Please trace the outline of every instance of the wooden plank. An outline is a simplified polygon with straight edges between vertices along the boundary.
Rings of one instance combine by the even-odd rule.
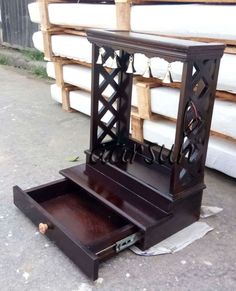
[[[64,85],[59,86],[61,91],[62,101],[62,109],[67,112],[74,112],[77,110],[72,109],[70,106],[70,92],[73,91],[80,90],[80,88],[79,87],[64,83]]]
[[[52,59],[53,62],[59,62],[63,64],[63,65],[76,64],[90,68],[91,68],[91,64],[90,63],[82,62],[83,61],[69,59],[57,56],[53,56]]]
[[[225,48],[225,53],[232,54],[236,54],[236,47],[234,46],[230,46],[230,45]]]
[[[75,110],[70,107],[70,100],[69,96],[71,91],[78,90],[79,88],[75,86],[71,85],[66,85],[62,87],[61,86],[62,94],[62,107],[64,111],[69,112],[75,112]]]
[[[49,1],[47,0],[38,0],[40,16],[40,22],[41,28],[42,30],[46,30],[50,28],[51,26],[49,19],[48,4]]]
[[[67,90],[63,87],[62,89],[61,87],[62,93],[62,106],[63,110],[67,112],[71,112],[70,102],[69,95],[69,90]]]
[[[235,139],[231,137],[218,132],[212,131],[210,133],[211,136],[216,136],[222,138],[226,140],[228,140],[232,142],[235,142],[236,144],[236,139]]]
[[[57,86],[62,87],[65,85],[63,75],[63,64],[59,62],[53,62],[55,71],[56,82]]]
[[[132,111],[131,118],[131,124],[132,132],[131,134],[132,138],[140,142],[143,142],[143,119],[136,115]]]
[[[62,27],[62,33],[75,35],[82,36],[86,37],[86,33],[84,29],[84,28],[73,26],[69,27],[71,26],[63,27],[65,26],[60,26],[61,29]]]
[[[115,0],[116,8],[116,25],[118,30],[122,30],[129,31],[131,30],[130,22],[130,18],[131,10],[130,0]]]
[[[223,100],[227,101],[236,102],[236,94],[231,93],[223,91],[216,91],[216,97]]]
[[[175,88],[180,89],[181,87],[181,83],[179,82],[166,83],[164,84],[163,85],[162,80],[155,78],[145,78],[141,76],[137,76],[136,78],[137,82],[147,84],[142,86],[147,86],[150,88],[154,88],[158,87],[163,86],[171,88]],[[226,101],[236,102],[236,94],[231,93],[229,92],[217,90],[216,93],[216,97]]]
[[[52,49],[51,38],[51,34],[50,32],[46,30],[47,31],[42,31],[43,36],[44,50],[45,59],[49,61],[52,60],[53,56]]]
[[[142,76],[136,76],[136,78],[137,82],[145,84],[150,88],[153,88],[162,86],[174,88],[181,88],[181,82],[164,83],[163,83],[161,79],[155,78],[154,77],[150,78],[145,78]]]
[[[138,102],[138,110],[140,118],[145,119],[151,119],[152,112],[151,111],[151,107],[150,88],[148,84],[149,83],[136,83],[137,96]]]
[[[143,141],[143,125],[144,119],[140,118],[139,115],[137,108],[133,107],[131,112],[131,116],[132,134],[132,138],[133,138],[139,141]],[[153,121],[162,121],[164,120],[169,121],[175,124],[176,124],[176,119],[162,115],[154,113],[152,113],[150,120]],[[211,130],[210,133],[211,136],[216,136],[229,141],[234,142],[236,143],[236,139],[233,138],[233,137],[214,131]]]

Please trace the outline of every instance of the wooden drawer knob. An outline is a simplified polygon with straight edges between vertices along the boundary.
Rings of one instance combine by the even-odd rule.
[[[49,228],[47,224],[43,223],[40,223],[38,227],[39,228],[39,232],[42,234],[45,234],[47,232],[48,228]]]

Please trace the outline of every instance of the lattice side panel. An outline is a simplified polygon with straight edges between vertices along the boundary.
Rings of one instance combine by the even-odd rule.
[[[99,148],[101,144],[108,141],[117,142],[124,136],[127,135],[129,127],[131,94],[130,83],[132,82],[132,78],[124,72],[127,70],[128,55],[122,51],[115,51],[109,48],[103,48],[102,60],[103,60],[102,64],[96,64],[94,60],[93,71],[92,110],[91,133],[92,131],[90,149]],[[94,45],[94,56],[95,60],[98,58],[99,48]],[[109,68],[105,65],[109,65],[116,68]],[[115,65],[113,64],[115,58]]]
[[[217,74],[219,66],[219,61],[216,59],[209,59],[207,60],[199,60],[187,65],[185,78],[190,78],[189,87],[182,89],[187,92],[187,98],[180,101],[182,108],[181,117],[179,116],[177,127],[177,131],[181,131],[180,135],[181,137],[175,145],[175,159],[174,172],[172,176],[172,192],[179,192],[185,189],[185,188],[203,180],[206,152],[209,137],[210,125],[213,108]],[[176,133],[177,136],[180,133]]]

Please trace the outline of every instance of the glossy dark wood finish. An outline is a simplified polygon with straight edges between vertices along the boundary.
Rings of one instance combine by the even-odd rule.
[[[94,169],[91,175],[95,176],[95,171],[117,183],[117,187],[113,193],[121,186],[132,192],[133,198],[132,204],[136,207],[137,199],[143,199],[156,208],[166,213],[166,218],[162,222],[156,221],[152,228],[145,230],[143,243],[141,247],[151,246],[182,228],[197,220],[199,216],[203,189],[205,188],[204,179],[204,168],[216,86],[220,60],[225,45],[194,42],[131,32],[122,32],[89,30],[87,34],[89,40],[93,45],[93,60],[92,105],[93,111],[91,125],[91,141],[90,148],[87,152],[87,169]],[[103,119],[100,113],[112,107],[114,95],[117,101],[124,96],[130,100],[125,103],[130,105],[131,95],[129,88],[131,83],[120,84],[115,82],[114,76],[124,79],[131,75],[126,73],[127,65],[126,56],[135,53],[143,53],[148,57],[158,57],[163,58],[169,62],[178,61],[183,61],[182,86],[181,90],[174,147],[172,152],[166,149],[164,155],[160,146],[156,146],[155,154],[158,158],[151,165],[145,162],[150,156],[147,149],[149,145],[145,145],[137,153],[131,163],[114,163],[105,159],[103,153],[113,147],[140,148],[140,144],[134,141],[116,127],[114,136],[110,134],[110,122],[118,116],[122,119],[123,111],[119,107],[113,110],[111,119],[106,125],[103,121],[103,140],[98,138],[100,134],[98,128]],[[104,55],[104,61],[113,54],[111,50],[120,52],[118,59],[119,67],[108,72],[101,64],[96,63],[98,52],[101,47],[105,50]],[[110,84],[113,88],[114,92],[102,109],[98,110],[98,103],[103,101],[103,92]],[[67,178],[77,177],[77,169],[73,168],[62,172]],[[98,81],[105,69],[108,76],[101,85]],[[124,128],[129,129],[129,123],[127,119]],[[122,90],[126,90],[127,95],[119,90],[122,85]],[[162,162],[163,156],[166,161]],[[169,161],[168,156],[172,156]]]
[[[137,191],[131,191],[130,187],[124,186],[115,174],[116,179],[113,179],[103,173],[96,170],[89,165],[81,165],[59,171],[61,174],[79,185],[94,197],[113,209],[123,217],[124,217],[140,229],[143,235],[138,245],[143,249],[150,247],[199,219],[202,195],[202,191],[199,191],[188,197],[177,201],[170,200],[168,197],[162,199],[166,199],[165,203],[171,207],[167,213],[161,206],[161,203],[157,208],[157,202],[154,204],[138,195],[137,196]],[[157,198],[161,201],[160,197],[156,194]]]
[[[167,212],[169,211],[172,206],[171,202],[172,202],[174,197],[169,193],[170,177],[170,170],[157,164],[150,165],[144,164],[143,157],[137,156],[133,163],[129,164],[125,167],[120,167],[120,165],[115,165],[109,164],[104,165],[104,164],[98,161],[89,167],[97,171],[102,173],[111,179],[114,179],[122,185],[133,192],[138,196],[146,200],[150,203],[157,207],[162,209]],[[86,153],[89,155],[89,152]]]
[[[142,230],[145,231],[149,228],[153,227],[156,223],[167,216],[167,213],[158,208],[153,205],[147,200],[141,198],[134,192],[128,189],[121,184],[98,171],[88,165],[85,168],[85,165],[80,165],[60,171],[60,173],[85,189],[93,196],[105,204],[114,209],[123,217],[127,219]]]
[[[14,187],[14,204],[36,224],[45,223],[49,228],[46,235],[56,243],[81,269],[89,277],[94,280],[98,277],[99,263],[113,256],[125,247],[136,243],[142,250],[150,247],[199,219],[202,195],[204,187],[204,167],[220,59],[225,46],[218,44],[206,44],[135,33],[88,30],[88,38],[93,44],[91,127],[90,149],[86,151],[86,164],[59,171],[65,179],[24,191],[17,186]],[[130,55],[134,53],[143,53],[150,57],[161,57],[170,62],[184,61],[181,91],[174,148],[173,152],[156,145],[153,151],[154,162],[150,165],[150,143],[140,144],[129,137],[132,86],[133,75],[126,73]],[[96,63],[100,46],[105,49],[103,56],[104,62],[109,58],[114,56],[114,50],[120,50],[117,55],[118,67],[110,69]],[[118,159],[124,147],[130,156],[125,162]],[[103,95],[105,89],[111,85],[113,92],[108,98]],[[112,116],[106,124],[102,119],[108,111]],[[108,158],[110,149],[119,149],[112,153],[113,160]]]
[[[105,47],[112,48],[115,50],[123,50],[131,54],[136,53],[142,53],[149,57],[155,57],[157,56],[165,59],[169,61],[190,61],[197,58],[221,58],[225,45],[221,44],[211,43],[205,43],[193,41],[172,38],[164,37],[142,33],[129,32],[125,31],[110,31],[98,30],[92,29],[94,30],[87,30],[87,36],[90,41],[100,47]]]
[[[122,84],[116,83],[114,77],[119,77],[118,80],[129,78],[130,74],[126,74],[127,64],[127,54],[138,53],[143,53],[150,57],[159,57],[164,58],[170,62],[175,61],[182,61],[183,65],[182,84],[179,105],[175,140],[172,160],[174,161],[172,165],[167,168],[171,169],[164,174],[165,178],[155,182],[155,173],[152,180],[149,165],[143,168],[141,172],[147,186],[151,186],[156,188],[159,194],[164,193],[177,199],[187,195],[192,191],[196,192],[204,189],[204,170],[209,134],[220,59],[224,50],[224,45],[218,44],[202,43],[130,32],[121,32],[94,30],[88,30],[88,40],[92,42],[93,48],[92,114],[91,129],[91,140],[90,149],[87,155],[94,152],[94,150],[101,149],[108,146],[104,138],[109,137],[109,142],[115,145],[124,145],[129,147],[130,141],[126,134],[129,127],[129,122],[126,117],[126,131],[125,135],[117,126],[115,134],[111,134],[111,125],[114,126],[118,116],[125,121],[123,117],[124,112],[121,108],[113,109],[111,118],[106,126],[102,120],[103,115],[100,112],[106,112],[113,105],[114,100],[129,99],[126,103],[129,107],[131,98],[131,87],[130,80]],[[109,72],[101,65],[96,63],[99,47],[105,48],[104,61],[114,54],[111,49],[115,50],[119,49],[121,54],[117,58],[119,63],[119,67]],[[103,92],[110,84],[114,90],[113,95],[107,100],[105,105],[103,101],[104,97]],[[140,172],[135,166],[127,164],[123,172],[124,176],[128,177],[128,172],[132,171]],[[114,167],[107,163],[102,170],[106,175],[110,170],[112,171]],[[100,76],[104,76],[104,71],[106,71],[107,78],[100,85],[99,80]],[[99,127],[103,122],[102,131],[102,139],[100,139]],[[163,170],[157,168],[156,175],[164,171],[164,166],[160,165]],[[102,109],[98,111],[98,106],[99,102],[103,103]],[[139,174],[134,177],[134,180],[142,180]],[[126,94],[122,93],[126,90]]]
[[[60,248],[93,280],[97,279],[99,262],[116,253],[112,248],[109,253],[98,255],[96,253],[112,245],[117,241],[137,231],[137,229],[125,219],[118,215],[113,210],[87,194],[85,190],[80,187],[69,180],[64,179],[55,182],[24,191],[15,185],[14,190],[14,204],[23,212],[37,225],[42,222],[48,224],[49,228],[46,234]]]

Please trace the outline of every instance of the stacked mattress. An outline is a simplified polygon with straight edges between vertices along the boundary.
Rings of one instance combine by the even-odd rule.
[[[70,84],[79,88],[79,92],[75,91],[70,92],[71,96],[74,96],[74,93],[79,94],[84,96],[82,100],[85,100],[85,95],[87,98],[85,104],[76,105],[76,107],[72,106],[76,104],[75,100],[71,103],[71,107],[87,115],[90,115],[91,95],[90,93],[91,89],[91,69],[87,67],[81,65],[73,64],[68,65],[63,65],[63,80],[68,84]],[[62,103],[62,98],[60,88],[55,84],[51,86],[52,98],[58,102]],[[56,79],[56,75],[53,62],[47,62],[47,73],[50,78]],[[137,106],[137,98],[136,87],[137,86],[133,85],[132,94],[133,106]],[[113,92],[113,90],[111,87],[107,87],[102,94],[106,97],[110,97]],[[83,103],[79,97],[78,99],[78,103]],[[81,110],[78,109],[80,105]]]
[[[216,5],[194,4],[188,4],[164,5],[137,5],[131,6],[130,17],[130,25],[132,31],[139,31],[166,35],[186,37],[212,38],[232,41],[232,43],[236,42],[236,28],[235,23],[236,5]],[[48,5],[49,20],[51,24],[79,28],[93,27],[105,29],[116,29],[116,6],[109,4],[90,4],[68,3],[55,3]],[[29,6],[30,17],[33,22],[40,23],[40,16],[38,3],[31,3]],[[222,23],[222,15],[224,15],[223,24]]]
[[[139,5],[131,7],[131,30],[141,31],[174,36],[225,40],[229,43],[236,44],[236,27],[234,23],[236,12],[236,5],[231,5],[180,4],[176,5]],[[206,166],[216,169],[236,178],[236,103],[217,99],[215,103],[211,130],[217,134],[210,137]],[[153,120],[144,120],[143,127],[144,140],[160,143],[170,148],[173,143],[175,134],[175,121],[177,114],[180,89],[165,87],[150,88],[151,111],[163,119]],[[116,29],[116,5],[80,4],[62,3],[58,4],[48,4],[49,19],[51,24],[76,28],[82,28],[93,27],[105,29]],[[69,93],[70,107],[87,115],[91,115],[90,108],[91,69],[78,64],[65,64],[62,68],[63,81],[79,88]],[[84,36],[61,33],[52,35],[51,40],[52,51],[54,56],[60,57],[91,64],[91,45]],[[218,81],[217,90],[231,93],[236,102],[236,88],[236,54],[224,54],[221,63]],[[169,64],[164,60],[159,58],[152,58],[150,62],[152,75],[160,79],[164,78]],[[137,53],[134,57],[134,67],[137,75],[143,75],[147,67],[147,58],[143,55]],[[175,82],[181,82],[183,64],[175,61],[171,66],[171,75]],[[31,20],[38,23],[41,21],[37,3],[31,3],[29,7]],[[43,52],[44,45],[42,32],[38,31],[33,36],[33,41],[36,48]],[[51,97],[58,102],[62,102],[62,89],[55,84],[51,86]],[[54,64],[49,62],[47,66],[48,75],[56,79]],[[135,84],[132,95],[132,105],[137,107],[138,99]],[[103,95],[111,96],[111,89],[107,88]],[[103,119],[104,123],[110,119],[108,113]],[[225,15],[223,24],[218,19],[222,19],[221,15]],[[201,21],[194,20],[201,17]]]
[[[89,90],[91,78],[90,69],[76,65],[63,65],[64,79],[67,83],[77,86],[83,90],[70,91],[70,104],[72,108],[90,116],[91,112],[90,111],[91,97]],[[236,142],[232,140],[228,140],[214,135],[210,137],[206,164],[208,167],[216,169],[229,175],[236,178]],[[231,137],[236,139],[236,103],[216,100],[214,109],[211,129],[218,133],[226,134]],[[175,119],[177,117],[177,113],[179,97],[179,90],[165,87],[158,87],[150,90],[152,112],[163,116]],[[144,126],[143,130],[144,134],[144,139],[153,142],[163,145],[170,149],[174,141],[175,133],[175,123],[165,119],[156,121],[154,120],[144,120]],[[58,102],[62,103],[62,96],[60,88],[55,84],[51,86],[51,94],[53,99]],[[53,78],[55,77],[54,67],[52,63],[48,63],[47,67],[48,75]],[[137,95],[135,86],[133,86],[132,99],[132,105],[137,107]],[[103,121],[105,122],[109,121],[110,117],[107,113],[104,117]],[[107,96],[111,93],[108,91]]]
[[[49,21],[51,24],[69,27],[78,28],[85,28],[92,27],[104,29],[116,29],[116,9],[115,5],[105,4],[102,5],[98,4],[90,4],[68,3],[53,3],[48,5],[48,9]],[[28,8],[30,16],[32,22],[40,23],[40,19],[39,4],[36,2],[28,4]]]
[[[86,37],[82,36],[71,35],[65,34],[60,35],[53,35],[51,38],[52,51],[55,56],[62,57],[88,63],[91,63],[91,59],[92,47],[88,41]],[[220,70],[218,79],[217,90],[224,91],[236,94],[236,55],[230,54],[224,54],[224,55],[221,61]],[[164,77],[167,70],[168,64],[165,60],[158,58],[151,58],[151,68],[153,77],[156,77],[161,79]],[[143,75],[146,69],[147,65],[147,56],[140,54],[135,54],[134,61],[135,74],[139,75]],[[181,80],[183,64],[180,62],[175,62],[171,64],[171,71],[172,77],[174,82],[180,82]],[[33,40],[35,48],[43,52],[44,51],[43,36],[41,31],[33,33]]]
[[[206,166],[217,170],[222,172],[232,177],[236,178],[236,142],[224,139],[217,136],[211,136],[209,141],[206,162]],[[160,145],[165,145],[165,147],[170,149],[174,141],[175,135],[175,125],[173,122],[165,120],[160,121],[144,120],[144,126],[143,130],[144,134],[144,139]]]
[[[184,4],[182,5],[179,4],[175,5],[140,5],[132,7],[131,14],[131,30],[172,36],[206,38],[223,40],[228,40],[232,43],[236,42],[236,29],[235,25],[236,5],[216,5],[194,4]],[[141,22],[140,19],[141,15],[143,16]]]

